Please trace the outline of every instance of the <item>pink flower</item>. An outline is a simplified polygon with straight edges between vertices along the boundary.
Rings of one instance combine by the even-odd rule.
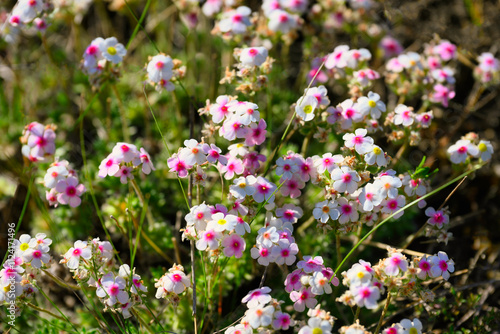
[[[274,202],[274,194],[273,194],[277,187],[266,179],[260,176],[258,176],[256,181],[254,185],[256,189],[255,193],[253,195],[254,200],[258,203],[263,203],[261,202],[267,201],[270,203]]]
[[[284,282],[285,286],[285,290],[289,293],[295,290],[299,291],[302,286],[301,282],[300,281],[301,277],[305,275],[305,274],[301,269],[297,269],[292,272],[292,273],[288,274]]]
[[[355,201],[349,201],[344,197],[340,197],[338,200],[338,210],[340,214],[339,219],[338,217],[338,222],[343,225],[349,222],[350,221],[354,222],[358,220],[359,218],[359,214],[357,210],[357,205]]]
[[[209,144],[203,144],[202,148],[205,153],[206,155],[207,153],[207,160],[211,163],[215,164],[218,160],[222,165],[226,165],[227,163],[227,157],[224,157],[226,156],[219,154],[222,152],[220,148],[213,144],[207,145]]]
[[[220,172],[223,174],[225,179],[228,180],[232,179],[235,175],[241,175],[243,172],[244,168],[241,160],[237,158],[233,157],[229,157],[227,164],[228,165],[220,165],[219,168]]]
[[[367,133],[366,129],[361,128],[355,130],[355,134],[351,133],[348,133],[343,136],[344,141],[345,141],[344,145],[349,148],[354,148],[358,154],[363,154],[368,153],[371,149],[374,141],[370,136],[365,137]]]
[[[390,198],[385,200],[381,203],[382,207],[381,212],[389,214],[392,214],[396,212],[402,208],[406,203],[405,197],[402,195],[400,195],[395,198]],[[400,217],[404,214],[404,211],[402,211],[392,217],[396,219]]]
[[[346,166],[343,166],[339,168],[332,171],[331,176],[332,180],[334,180],[333,187],[336,191],[341,192],[347,192],[351,194],[355,192],[358,187],[358,182],[360,181],[360,177],[357,172]]]
[[[449,100],[455,97],[455,92],[447,87],[440,84],[438,84],[434,86],[434,91],[430,98],[431,101],[437,103],[441,103],[444,107],[448,107],[448,104]]]
[[[113,176],[118,172],[120,168],[118,160],[111,154],[109,156],[102,161],[99,167],[99,169],[98,176],[102,178],[106,177],[107,175],[112,176]]]
[[[313,159],[309,157],[305,159],[304,159],[300,156],[301,157],[297,159],[297,164],[299,168],[299,174],[302,180],[302,181],[306,182],[313,178],[313,180],[316,178],[317,172],[316,168],[314,168],[314,163]]]
[[[427,112],[426,112],[419,114],[417,114],[416,117],[417,121],[425,128],[429,127],[430,124],[433,118],[433,112],[431,111]]]
[[[293,320],[291,318],[289,314],[280,312],[281,311],[278,311],[274,313],[274,319],[276,319],[272,322],[272,326],[274,330],[286,330],[290,327],[289,326],[293,324]]]
[[[50,128],[45,128],[43,132],[34,131],[35,129],[32,130],[30,134],[27,141],[27,145],[31,148],[30,154],[42,161],[46,156],[55,154],[55,132]]]
[[[188,176],[188,171],[192,166],[187,164],[184,160],[180,158],[177,154],[173,154],[172,157],[167,160],[167,163],[170,169],[169,171],[172,172],[177,172],[179,176],[179,177],[183,178]]]
[[[255,66],[260,66],[266,61],[268,54],[268,50],[264,47],[251,47],[249,48],[245,48],[241,50],[240,55],[240,61],[243,65],[252,67]]]
[[[218,248],[219,244],[219,239],[221,238],[222,234],[211,229],[206,231],[202,231],[200,235],[200,239],[196,241],[196,247],[197,249],[202,251],[206,250],[208,246],[210,250],[214,250]]]
[[[151,159],[150,155],[146,152],[144,148],[141,148],[140,151],[140,160],[142,164],[142,172],[145,174],[150,174],[152,170],[156,170],[151,160]]]
[[[271,263],[275,261],[274,253],[272,251],[273,246],[265,247],[266,246],[262,246],[260,247],[253,247],[250,252],[253,259],[257,259],[257,261],[260,265],[267,266]]]
[[[417,276],[419,278],[423,280],[425,280],[428,275],[430,276],[431,264],[428,257],[424,256],[423,256],[418,263]]]
[[[286,180],[284,184],[281,188],[281,192],[283,196],[290,196],[290,198],[295,198],[300,197],[301,193],[300,189],[304,188],[305,184],[301,179],[293,178]]]
[[[221,245],[224,247],[223,252],[226,257],[230,257],[234,255],[237,258],[241,258],[244,250],[245,250],[246,244],[243,238],[237,234],[232,234],[228,236],[227,236],[222,240]]]
[[[286,204],[281,208],[276,209],[276,216],[281,219],[285,222],[295,223],[298,219],[302,217],[303,213],[303,210],[299,207],[292,204]]]
[[[118,302],[124,305],[128,300],[128,293],[124,289],[126,288],[126,284],[125,279],[119,276],[115,277],[113,273],[109,273],[104,275],[100,281],[100,284],[96,292],[96,293],[99,298],[103,298],[108,306],[112,306]]]
[[[122,166],[119,171],[115,174],[115,176],[120,178],[120,182],[123,184],[126,184],[128,180],[129,179],[133,180],[134,178],[134,177],[132,173],[132,167]]]
[[[159,281],[155,285],[158,289],[156,295],[157,299],[159,295],[161,296],[163,291],[172,292],[176,294],[180,294],[186,289],[191,286],[191,282],[189,278],[185,274],[182,270],[176,270],[175,267],[170,269],[168,273],[161,277]]]
[[[66,179],[58,181],[57,185],[56,185],[55,189],[59,194],[57,195],[57,199],[60,204],[68,204],[72,207],[76,207],[80,205],[81,201],[80,197],[86,190],[84,184],[78,184],[78,179],[71,176]]]
[[[316,257],[308,256],[304,256],[302,260],[297,263],[297,268],[301,269],[306,273],[312,273],[310,272],[321,270],[323,267],[323,260],[321,256],[314,256]]]
[[[298,312],[302,312],[304,311],[306,306],[309,308],[313,308],[317,305],[317,301],[314,297],[316,296],[311,292],[311,288],[303,288],[298,292],[293,290],[290,294],[290,298],[294,303],[294,309]]]
[[[248,146],[260,145],[261,144],[265,141],[265,137],[267,132],[266,129],[267,125],[264,119],[261,119],[258,124],[254,123],[250,124],[250,128],[246,136],[245,144]]]
[[[230,114],[228,103],[229,103],[229,97],[226,95],[222,95],[217,98],[215,103],[211,105],[209,111],[212,116],[212,118],[213,122],[217,124],[221,122],[224,118]]]
[[[433,52],[439,55],[444,61],[448,61],[457,57],[457,55],[456,51],[457,47],[453,44],[446,40],[443,40],[441,43],[433,48]]]
[[[384,264],[385,265],[384,270],[385,273],[390,276],[395,276],[399,274],[399,269],[403,273],[407,271],[408,267],[408,263],[405,257],[400,253],[395,253],[390,256],[390,257],[385,259]]]
[[[403,48],[399,42],[394,38],[390,36],[386,36],[380,41],[379,46],[383,49],[385,58],[393,57],[399,55],[403,50]]]
[[[427,221],[428,224],[442,228],[444,224],[448,224],[449,220],[449,216],[442,210],[440,210],[436,211],[434,208],[430,207],[428,208],[427,208],[425,212],[426,216],[430,217]]]
[[[325,63],[325,67],[328,69],[332,69],[336,67],[338,68],[342,68],[346,67],[345,57],[343,57],[344,53],[345,53],[349,50],[349,46],[345,45],[341,45],[336,47],[332,53],[328,55],[326,60]]]
[[[380,293],[379,289],[375,286],[371,285],[371,283],[366,283],[362,284],[356,285],[351,286],[351,291],[355,300],[356,304],[360,307],[364,306],[369,309],[375,309],[377,306],[377,301],[380,297]]]

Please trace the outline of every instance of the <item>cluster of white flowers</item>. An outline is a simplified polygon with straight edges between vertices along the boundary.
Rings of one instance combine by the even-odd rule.
[[[474,74],[482,83],[489,84],[497,84],[500,80],[500,61],[496,58],[495,58],[493,54],[488,52],[485,52],[479,55],[477,59],[478,63],[474,70]]]
[[[229,327],[224,333],[227,334],[251,334],[256,330],[260,332],[274,330],[288,330],[290,326],[294,326],[295,322],[288,313],[282,312],[281,305],[284,301],[279,301],[272,298],[270,294],[271,289],[265,286],[251,291],[242,299],[242,303],[248,307],[243,317],[238,325]]]
[[[189,277],[185,275],[184,268],[180,265],[174,264],[171,269],[159,279],[155,279],[155,286],[157,289],[155,297],[159,299],[163,298],[166,299],[169,303],[173,303],[175,306],[179,301],[179,295],[187,289],[191,287],[191,281]]]
[[[104,311],[109,309],[113,311],[122,313],[124,318],[128,318],[132,316],[131,310],[133,306],[141,304],[142,302],[141,298],[147,290],[140,276],[135,273],[135,267],[132,271],[129,265],[124,264],[117,268],[114,258],[114,252],[111,243],[107,241],[102,241],[97,238],[87,241],[77,240],[74,244],[64,255],[60,263],[65,264],[73,273],[75,278],[79,284],[85,284],[96,289],[96,294],[104,305]]]
[[[151,58],[146,68],[149,82],[155,87],[157,91],[165,90],[170,91],[174,90],[175,87],[171,80],[183,78],[186,70],[185,66],[181,66],[181,62],[176,59],[172,59],[169,55],[159,54]]]
[[[461,139],[454,144],[449,147],[447,151],[450,156],[451,162],[455,164],[461,164],[471,160],[469,158],[478,158],[484,162],[490,160],[493,153],[493,147],[490,141],[483,140],[479,140],[477,134],[473,133],[469,133]]]
[[[11,246],[14,252],[5,262],[0,272],[0,305],[7,303],[16,306],[16,313],[20,312],[21,303],[28,300],[37,292],[36,283],[41,274],[41,270],[49,268],[53,262],[49,252],[52,240],[48,238],[42,233],[38,233],[34,238],[27,234],[22,234],[18,239],[14,239]]]
[[[110,64],[109,67],[110,73],[116,76],[116,65],[122,62],[123,58],[127,53],[127,51],[123,45],[114,37],[112,37],[105,39],[99,37],[94,39],[86,49],[83,55],[83,59],[81,65],[82,69],[89,77],[91,83],[96,86],[100,84],[101,76],[106,68],[106,64]]]
[[[23,145],[22,150],[22,154],[31,161],[34,162],[45,161],[46,158],[54,155],[55,151],[55,139],[56,137],[54,124],[45,126],[37,122],[32,122],[25,127],[23,134],[20,140]]]
[[[142,147],[139,151],[135,145],[122,142],[118,142],[114,147],[112,151],[100,164],[99,169],[98,176],[102,178],[109,176],[119,177],[122,184],[126,184],[130,178],[130,181],[134,179],[133,171],[141,166],[141,171],[145,174],[150,174],[155,168],[148,153]]]

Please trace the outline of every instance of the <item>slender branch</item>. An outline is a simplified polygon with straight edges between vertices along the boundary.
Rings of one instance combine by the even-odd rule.
[[[374,332],[374,334],[378,334],[383,323],[384,318],[390,304],[391,300],[391,294],[389,290],[385,305],[380,318],[377,326]]]
[[[27,302],[26,305],[35,310],[41,312],[48,314],[53,317],[65,322],[66,322],[66,319],[60,316],[49,311],[39,307],[31,303]]]

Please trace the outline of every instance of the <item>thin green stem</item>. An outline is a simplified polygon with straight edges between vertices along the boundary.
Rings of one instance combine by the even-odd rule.
[[[80,333],[79,332],[77,329],[71,322],[57,306],[45,293],[39,286],[35,285],[39,291],[52,305],[61,315],[64,320],[66,321],[72,326],[76,333]],[[61,319],[60,317],[57,318]]]
[[[111,84],[112,90],[116,97],[118,102],[118,107],[122,128],[123,136],[124,140],[128,143],[132,142],[131,141],[130,135],[128,130],[127,119],[125,113],[125,108],[122,100],[118,90],[115,84]]]
[[[382,221],[382,222],[375,226],[362,238],[359,241],[350,251],[344,258],[335,270],[335,274],[337,274],[342,266],[356,249],[372,234],[396,215],[416,204],[422,200],[429,197],[442,190],[446,188],[452,184],[475,171],[485,164],[480,164],[475,166],[470,170],[461,174],[450,181],[441,186],[429,193],[413,201],[395,212]]]
[[[137,24],[126,46],[128,50],[133,40],[136,36],[140,28],[141,29],[142,29],[151,43],[158,53],[160,53],[159,49],[153,40],[146,31],[144,27],[142,25],[143,20],[144,22],[145,17],[151,3],[151,0],[148,0],[139,20],[138,20],[128,3],[129,2],[125,0],[125,4],[130,13],[131,13],[132,17],[136,20]]]

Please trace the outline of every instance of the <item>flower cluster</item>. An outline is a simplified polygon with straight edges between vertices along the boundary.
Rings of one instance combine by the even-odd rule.
[[[248,95],[253,95],[267,86],[268,77],[267,76],[271,70],[274,59],[268,56],[268,51],[265,47],[261,46],[259,47],[251,47],[240,49],[235,47],[234,56],[240,62],[235,65],[236,70],[231,70],[226,67],[225,76],[220,81],[221,84],[236,84],[235,90]]]
[[[389,60],[386,65],[387,74],[386,79],[390,88],[394,90],[398,95],[411,96],[422,94],[423,99],[447,107],[450,99],[455,96],[454,87],[455,80],[454,76],[455,70],[450,66],[449,62],[457,58],[457,47],[453,44],[446,40],[438,41],[426,45],[423,55],[415,52],[407,52]]]
[[[332,293],[332,289],[331,284],[338,287],[339,281],[335,276],[335,273],[331,268],[327,267],[323,264],[323,258],[320,256],[304,256],[303,260],[299,261],[297,264],[297,269],[286,276],[285,283],[285,291],[290,293],[290,298],[294,303],[294,309],[298,312],[303,312],[306,308],[310,309],[315,307],[318,302],[315,296]]]
[[[459,164],[466,163],[470,162],[470,158],[478,158],[482,161],[486,161],[490,160],[493,153],[493,148],[492,144],[488,141],[484,140],[479,140],[477,134],[473,133],[469,133],[459,140],[454,144],[449,147],[447,151],[450,157],[451,162],[455,164]]]
[[[130,181],[134,179],[133,171],[140,168],[142,172],[147,175],[151,173],[155,168],[148,153],[142,147],[139,151],[135,145],[122,142],[118,142],[114,147],[112,151],[100,164],[99,169],[98,176],[102,178],[109,176],[119,177],[122,184],[126,184],[130,178]]]
[[[275,331],[282,330],[287,330],[296,323],[295,322],[288,313],[284,313],[281,307],[283,301],[279,301],[272,298],[270,294],[271,290],[269,287],[265,286],[251,291],[242,299],[242,303],[246,305],[248,309],[238,325],[229,327],[224,333],[227,334],[235,334],[239,333],[252,334],[256,329],[259,333],[266,330],[270,331],[271,329]]]
[[[20,312],[21,303],[29,301],[34,294],[38,291],[36,283],[41,274],[42,269],[46,269],[50,267],[53,261],[49,253],[50,247],[52,240],[48,238],[42,233],[38,233],[34,238],[27,234],[22,234],[18,239],[14,239],[11,247],[15,250],[13,254],[4,264],[0,272],[0,305],[6,303],[10,303],[15,300],[16,312]]]
[[[500,83],[500,62],[492,53],[486,52],[477,57],[478,64],[474,70],[474,74],[476,78],[481,82],[487,85],[492,85]]]
[[[218,256],[221,252],[228,257],[235,256],[237,259],[241,257],[246,247],[246,243],[242,236],[246,233],[250,232],[250,226],[239,216],[228,212],[227,208],[223,205],[209,206],[203,203],[192,207],[189,214],[187,214],[185,218],[187,225],[182,236],[195,240],[197,249],[201,251],[207,251],[214,257]],[[240,208],[245,214],[245,207]]]
[[[81,203],[81,197],[86,190],[85,186],[79,182],[77,174],[75,170],[69,168],[69,162],[65,160],[57,161],[51,164],[44,177],[44,186],[50,190],[46,190],[46,198],[50,205],[56,207],[60,204],[69,205],[72,207],[78,207]]]
[[[184,77],[186,69],[182,64],[181,60],[173,59],[169,55],[159,54],[150,59],[150,60],[146,67],[148,78],[151,85],[155,87],[158,92],[164,89],[168,91],[172,91],[175,87],[172,81],[180,79]]]
[[[355,264],[347,271],[342,273],[343,279],[343,284],[350,288],[341,296],[337,300],[351,306],[357,305],[371,309],[378,308],[377,301],[387,288],[389,293],[397,291],[401,294],[407,296],[413,294],[430,301],[434,298],[433,292],[421,283],[431,278],[436,278],[440,276],[447,281],[450,277],[450,273],[454,272],[454,261],[448,258],[447,254],[441,251],[437,255],[429,256],[416,257],[410,262],[402,253],[389,247],[389,255],[386,259],[381,259],[377,265],[373,266],[368,262],[361,260]]]
[[[53,125],[49,125],[45,126],[37,122],[32,122],[25,127],[22,136],[20,140],[23,145],[22,150],[22,154],[32,162],[38,162],[43,161],[47,158],[54,155],[55,151],[55,140],[56,136],[55,131],[56,127]]]
[[[169,303],[173,303],[175,306],[179,301],[179,295],[187,289],[191,287],[191,281],[189,277],[185,275],[184,268],[180,265],[174,264],[171,269],[159,279],[155,279],[155,286],[157,289],[155,297],[159,299],[162,298],[166,299]]]
[[[320,309],[320,305],[318,305],[313,309],[309,309],[307,315],[309,318],[306,325],[302,326],[299,331],[299,334],[316,334],[314,333],[330,334],[334,323],[335,318],[330,315],[330,313]]]
[[[77,240],[74,244],[64,255],[60,263],[65,264],[73,273],[75,278],[79,284],[85,284],[88,286],[96,288],[96,294],[104,305],[104,311],[110,310],[113,312],[118,312],[122,314],[124,318],[128,318],[132,316],[132,307],[142,304],[141,298],[147,290],[140,276],[135,273],[135,267],[132,271],[129,265],[123,264],[118,269],[114,259],[114,252],[111,243],[107,241],[102,241],[97,238],[86,241]]]
[[[113,78],[117,78],[119,74],[117,65],[118,66],[122,61],[127,52],[124,46],[114,37],[112,37],[105,39],[99,37],[94,39],[86,49],[83,55],[83,59],[81,63],[82,70],[88,75],[90,81],[93,86],[98,86],[106,79],[104,75],[108,75]]]

